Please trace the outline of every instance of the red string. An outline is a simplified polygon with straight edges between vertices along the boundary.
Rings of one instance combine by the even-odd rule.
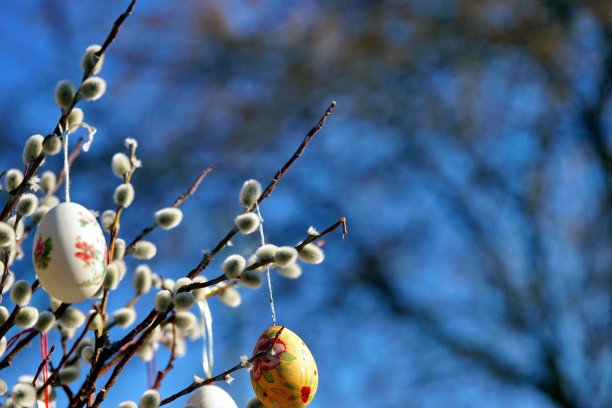
[[[18,341],[21,336],[32,331],[34,329],[30,328],[28,329],[26,329],[16,334],[7,341],[7,343],[6,350],[7,350]]]
[[[44,363],[42,371],[43,375],[43,380],[45,384],[48,377],[48,362],[47,357],[49,352],[48,349],[48,333],[41,334],[40,338],[41,348],[41,353]],[[49,396],[48,387],[45,387],[44,391],[45,403],[45,408],[49,408]]]

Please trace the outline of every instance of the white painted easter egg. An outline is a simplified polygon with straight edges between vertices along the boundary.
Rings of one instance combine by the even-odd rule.
[[[193,405],[199,408],[237,408],[237,405],[230,395],[223,389],[215,385],[210,384],[202,387],[195,391],[188,401],[188,405]]]
[[[33,262],[35,271],[42,288],[50,295],[66,303],[76,303],[91,298],[98,290],[102,284],[106,273],[107,253],[106,241],[102,229],[90,211],[75,202],[60,204],[49,210],[40,222],[34,239],[33,256]]]

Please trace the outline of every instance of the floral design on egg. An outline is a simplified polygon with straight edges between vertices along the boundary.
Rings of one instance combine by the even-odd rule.
[[[267,377],[265,372],[272,370],[281,364],[281,359],[286,350],[286,345],[279,339],[277,339],[275,344],[274,342],[274,337],[268,338],[265,336],[261,336],[256,345],[256,353],[263,351],[268,350],[270,346],[274,343],[273,350],[270,356],[263,357],[256,360],[253,367],[253,378],[256,382],[263,376],[270,383],[271,376]]]
[[[81,236],[77,236],[77,241],[75,244],[75,246],[78,251],[74,254],[76,258],[80,259],[89,266],[96,260],[99,255],[99,251],[95,249],[92,245],[82,240]]]
[[[96,223],[95,219],[90,212],[87,212],[87,213],[79,211],[77,215],[79,216],[78,220],[79,222],[81,227],[86,227],[87,225],[91,225],[95,223]]]
[[[51,238],[44,239],[41,236],[36,243],[34,253],[34,262],[36,266],[43,269],[47,268],[51,259],[50,254],[53,248],[52,242]]]

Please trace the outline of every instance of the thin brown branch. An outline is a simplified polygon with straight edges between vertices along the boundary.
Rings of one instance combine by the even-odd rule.
[[[242,362],[227,370],[211,378],[204,380],[196,377],[193,383],[187,387],[161,401],[160,406],[166,405],[184,395],[186,395],[201,387],[212,383],[216,381],[221,381],[226,380],[229,375],[234,372],[243,368],[245,368],[251,365],[257,360],[263,357],[268,357],[272,351],[275,344],[284,329],[283,325],[275,336],[274,340],[268,349],[257,354],[250,358],[246,363]]]
[[[97,312],[91,314],[88,319],[86,323],[84,328],[68,352],[63,354],[62,358],[57,366],[49,377],[38,391],[38,393],[42,393],[45,388],[50,385],[53,385],[56,379],[59,375],[60,371],[73,354],[84,338],[97,314]]]
[[[204,179],[215,167],[211,165],[201,172],[201,173],[186,191],[177,198],[174,202],[171,207],[177,208],[188,198],[195,193]],[[126,248],[126,252],[133,248],[135,244],[141,240],[147,235],[151,232],[157,227],[157,223],[155,223],[143,229],[136,238],[135,238],[128,244]]]
[[[277,171],[277,172],[267,187],[258,199],[256,204],[249,208],[249,211],[253,211],[257,205],[260,205],[273,191],[280,180],[293,164],[302,154],[306,147],[323,126],[328,118],[337,105],[335,101],[332,102],[318,122],[308,133],[301,144],[296,151],[280,170]]]
[[[153,389],[157,390],[161,387],[161,383],[166,376],[170,371],[170,370],[174,368],[174,361],[176,358],[177,336],[177,331],[176,322],[172,321],[172,342],[171,353],[167,364],[163,371],[158,371],[152,390]]]
[[[35,375],[32,381],[32,385],[35,387],[36,386],[36,382],[45,365],[50,361],[50,358],[55,349],[55,346],[53,345],[46,356],[41,362],[39,365]],[[46,388],[45,387],[44,385],[41,389],[42,389]]]
[[[111,30],[104,42],[100,50],[94,54],[98,57],[98,58],[102,56],[110,45],[115,39],[120,30],[121,27],[124,22],[131,14],[138,0],[132,0],[127,8],[117,19],[114,23]]]

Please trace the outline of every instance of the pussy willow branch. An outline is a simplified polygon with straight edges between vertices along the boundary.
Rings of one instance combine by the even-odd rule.
[[[46,363],[47,364],[50,360],[51,356],[55,350],[55,346],[53,345],[52,345],[48,353],[44,359],[43,359],[39,365],[35,375],[32,381],[32,386],[36,387],[36,382]],[[41,388],[44,389],[44,387]]]
[[[320,233],[316,234],[310,234],[299,244],[294,247],[298,251],[306,245],[326,235],[335,230],[342,225],[343,227],[343,236],[346,232],[346,217],[341,217],[338,221],[330,226]],[[225,281],[230,279],[224,274],[223,274],[214,279],[203,282],[195,282],[184,286],[179,289],[179,292],[186,291],[191,291],[193,290],[211,286]],[[245,270],[253,270],[266,265],[272,263],[274,259],[264,259],[248,266]]]
[[[52,373],[38,391],[39,394],[43,392],[46,387],[50,385],[53,385],[56,379],[59,375],[61,370],[72,355],[78,347],[87,333],[93,321],[97,315],[97,312],[91,314],[88,319],[83,330],[70,349],[67,353],[64,353],[58,365],[54,369]]]
[[[0,370],[5,368],[12,364],[13,358],[24,348],[30,343],[32,339],[36,337],[40,332],[34,328],[24,339],[20,340],[10,353],[7,354],[0,362]],[[69,305],[64,303],[58,307],[54,313],[55,318],[58,319],[65,311]]]
[[[17,313],[21,310],[21,306],[15,305],[14,309],[2,326],[0,326],[0,338],[2,338],[14,324]],[[39,281],[35,280],[31,286],[31,290],[33,294],[38,288],[39,286]]]
[[[175,200],[171,207],[177,208],[188,198],[195,193],[204,179],[209,173],[213,171],[214,167],[212,165],[203,170],[202,172],[196,179],[188,189]],[[141,231],[137,237],[132,240],[126,247],[126,252],[133,248],[135,244],[141,240],[147,235],[151,232],[157,227],[156,222]]]
[[[164,313],[157,313],[154,308],[145,319],[134,329],[120,340],[116,342],[107,349],[103,350],[91,370],[85,382],[71,401],[70,408],[81,406],[95,390],[94,384],[104,366],[104,361],[110,357],[144,330],[143,335],[126,349],[124,358],[120,360],[106,384],[98,394],[95,401],[99,405],[105,398],[106,394],[115,382],[117,377],[125,365],[144,341],[145,335],[159,325],[172,308]],[[332,102],[318,122],[308,133],[296,151],[280,170],[276,173],[269,185],[259,198],[256,205],[261,204],[272,192],[281,178],[301,155],[306,147],[323,126],[327,118],[336,106],[336,102]],[[187,276],[192,279],[204,270],[210,263],[218,252],[225,247],[238,230],[233,227],[210,253],[206,253],[197,265]],[[227,279],[224,275],[207,282],[208,286]]]
[[[267,198],[269,197],[282,177],[289,169],[293,164],[301,155],[310,142],[318,133],[325,123],[327,119],[338,104],[334,100],[314,127],[308,132],[300,145],[294,153],[284,165],[281,169],[277,171],[267,187],[258,199],[256,204],[247,210],[251,212]],[[212,261],[215,255],[224,248],[233,237],[238,233],[238,229],[234,227],[224,237],[211,252],[205,254],[198,264],[187,276],[192,279],[199,275]]]
[[[283,325],[275,336],[274,340],[268,349],[257,354],[247,360],[246,364],[242,362],[227,370],[211,378],[205,380],[197,378],[192,384],[178,392],[161,401],[160,406],[165,405],[184,395],[186,395],[201,387],[212,383],[216,381],[220,381],[224,380],[232,373],[253,364],[257,360],[263,357],[269,357],[276,342],[284,329]]]
[[[34,176],[46,157],[47,156],[42,152],[33,162],[26,166],[22,183],[15,189],[9,192],[9,196],[5,205],[0,213],[0,221],[6,221],[12,212],[14,207],[19,199],[29,186],[29,181]],[[125,12],[120,15],[113,25],[101,48],[95,55],[99,58],[104,54],[109,46],[115,39],[124,21],[131,13],[137,1],[138,0],[132,0]],[[79,95],[77,93],[68,107],[63,110],[52,133],[56,135],[62,135],[63,131],[66,127],[67,118],[79,101]],[[92,75],[95,64],[84,72],[81,83]]]

